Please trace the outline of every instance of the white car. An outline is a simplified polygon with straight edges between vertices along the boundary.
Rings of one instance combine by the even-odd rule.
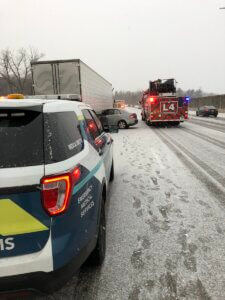
[[[102,122],[104,127],[105,127],[104,124],[109,124],[113,126],[118,126],[119,129],[123,129],[128,128],[137,124],[138,123],[137,114],[135,113],[131,113],[124,109],[112,108],[114,109],[107,109],[102,111],[100,116],[99,116]]]

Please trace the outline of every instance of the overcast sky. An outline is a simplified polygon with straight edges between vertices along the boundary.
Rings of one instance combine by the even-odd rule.
[[[225,0],[0,0],[0,50],[7,47],[15,49],[22,47],[34,46],[46,54],[45,59],[60,59],[79,58],[86,63],[111,82],[116,90],[134,90],[147,88],[148,80],[173,77],[179,82],[179,87],[184,89],[193,88],[202,88],[205,92],[225,93],[225,10],[219,10],[220,6],[225,6]]]

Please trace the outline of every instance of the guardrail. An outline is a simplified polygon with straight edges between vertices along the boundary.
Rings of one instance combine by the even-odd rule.
[[[225,95],[218,95],[214,96],[210,96],[197,98],[192,98],[189,104],[190,109],[191,108],[196,108],[205,105],[214,106],[218,108],[220,110],[225,110]]]

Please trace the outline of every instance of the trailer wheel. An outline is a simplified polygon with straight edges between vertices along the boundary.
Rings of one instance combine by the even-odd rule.
[[[142,121],[145,121],[146,118],[145,115],[141,114],[142,118]]]
[[[128,126],[126,122],[127,121],[121,120],[118,122],[118,125],[119,129],[124,129],[128,128]]]
[[[146,125],[151,126],[151,122],[149,120],[145,119],[145,121]]]

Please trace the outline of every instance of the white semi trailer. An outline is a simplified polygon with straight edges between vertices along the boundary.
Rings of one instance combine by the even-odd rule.
[[[79,59],[72,60],[64,60],[44,61],[40,61],[31,63],[33,86],[34,95],[49,98],[69,99],[84,102],[92,107],[97,112],[113,107],[112,85],[110,83]]]

